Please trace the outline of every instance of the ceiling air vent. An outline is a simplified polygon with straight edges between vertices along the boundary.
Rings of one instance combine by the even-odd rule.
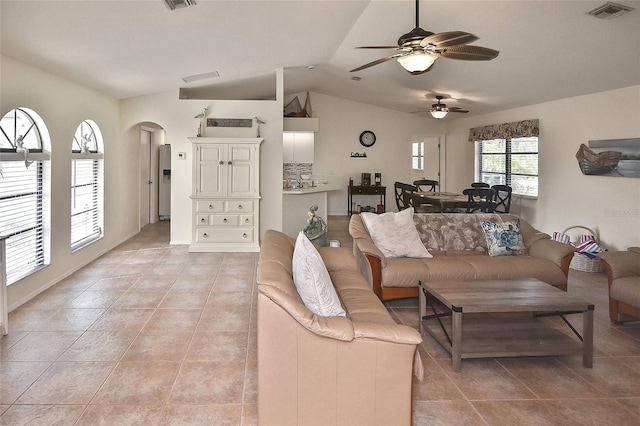
[[[602,19],[607,19],[616,17],[624,14],[635,9],[624,5],[608,2],[588,12],[591,15],[597,18]]]
[[[170,10],[174,10],[179,8],[183,8],[196,5],[196,0],[163,0],[163,1]]]

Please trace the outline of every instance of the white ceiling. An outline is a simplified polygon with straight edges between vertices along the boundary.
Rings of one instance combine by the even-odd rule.
[[[355,50],[356,45],[395,45],[399,36],[413,29],[415,21],[413,0],[333,1],[233,1],[199,0],[197,6],[169,11],[161,0],[100,1],[96,0],[56,1],[0,0],[2,54],[74,80],[121,99],[183,87],[190,97],[204,94],[213,98],[269,98],[273,93],[274,70],[285,67],[285,92],[312,91],[409,112],[432,105],[436,93],[447,96],[446,105],[460,107],[478,114],[640,84],[640,1],[618,0],[636,10],[615,19],[599,20],[586,13],[606,1],[426,1],[420,3],[420,27],[435,33],[456,30],[467,31],[480,37],[474,44],[501,51],[495,60],[482,62],[438,59],[431,72],[417,76],[408,75],[395,60],[355,73],[363,79],[356,83],[348,70],[394,52],[385,50]],[[221,77],[185,84],[180,78],[216,70]]]

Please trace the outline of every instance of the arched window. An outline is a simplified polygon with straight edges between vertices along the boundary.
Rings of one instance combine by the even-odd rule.
[[[72,141],[71,197],[71,250],[76,250],[102,237],[103,233],[103,186],[102,182],[103,156],[100,149],[102,145],[102,138],[97,124],[90,120],[85,120],[77,128]]]
[[[49,260],[49,236],[47,231],[50,227],[49,210],[50,201],[49,154],[43,147],[45,137],[48,143],[48,133],[43,121],[35,112],[25,108],[17,108],[8,112],[0,121],[0,234],[8,237],[6,243],[6,253],[7,283],[11,284],[45,266]]]

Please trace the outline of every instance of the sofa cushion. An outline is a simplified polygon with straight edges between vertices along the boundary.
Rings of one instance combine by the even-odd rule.
[[[308,309],[317,315],[324,316],[346,316],[345,312],[342,307],[328,272],[320,255],[314,246],[304,234],[300,232],[296,240],[293,256],[292,266],[294,283],[299,294],[303,302]]]
[[[505,222],[481,221],[481,225],[484,231],[487,243],[488,252],[489,256],[519,255],[525,253],[525,248],[520,230],[520,223],[519,219],[514,219]]]
[[[486,240],[484,232],[480,224],[481,221],[491,221],[498,222],[502,221],[501,217],[496,214],[469,214],[451,213],[421,214],[419,213],[414,216],[414,223],[421,240],[426,248],[431,251],[443,251],[462,250],[486,252],[487,248]]]
[[[414,212],[413,208],[409,208],[396,213],[392,212],[383,214],[361,213],[361,217],[375,244],[387,258],[407,257],[418,258],[427,258],[432,256],[422,243],[414,225],[413,216]]]
[[[535,278],[555,286],[562,286],[566,284],[566,277],[561,269],[550,260],[526,255],[520,256],[512,256],[492,257],[485,255],[478,255],[473,251],[466,255],[458,254],[454,256],[448,255],[438,256],[428,259],[388,259],[387,267],[382,270],[382,281],[386,287],[417,287],[419,279],[424,282],[433,281],[449,281],[458,280],[462,281],[494,279],[509,279],[525,277]]]

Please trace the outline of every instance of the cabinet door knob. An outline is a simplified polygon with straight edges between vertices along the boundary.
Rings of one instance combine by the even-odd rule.
[[[206,238],[208,238],[208,234],[207,233],[203,233],[203,237]]]
[[[221,159],[219,162],[219,165],[223,165],[224,163]]]
[[[247,218],[245,218],[245,223],[249,223],[249,219]]]
[[[247,238],[249,236],[245,233],[243,233],[243,238]]]
[[[205,223],[205,218],[201,218],[201,223]]]
[[[227,217],[226,219],[225,217],[223,220],[224,223],[227,223],[228,221]]]
[[[209,204],[209,209],[214,209],[214,206],[211,204]]]
[[[228,165],[232,165],[232,161],[228,161],[227,165],[228,163]]]
[[[240,203],[240,205],[238,205],[238,209],[240,210],[244,208],[243,207]]]

